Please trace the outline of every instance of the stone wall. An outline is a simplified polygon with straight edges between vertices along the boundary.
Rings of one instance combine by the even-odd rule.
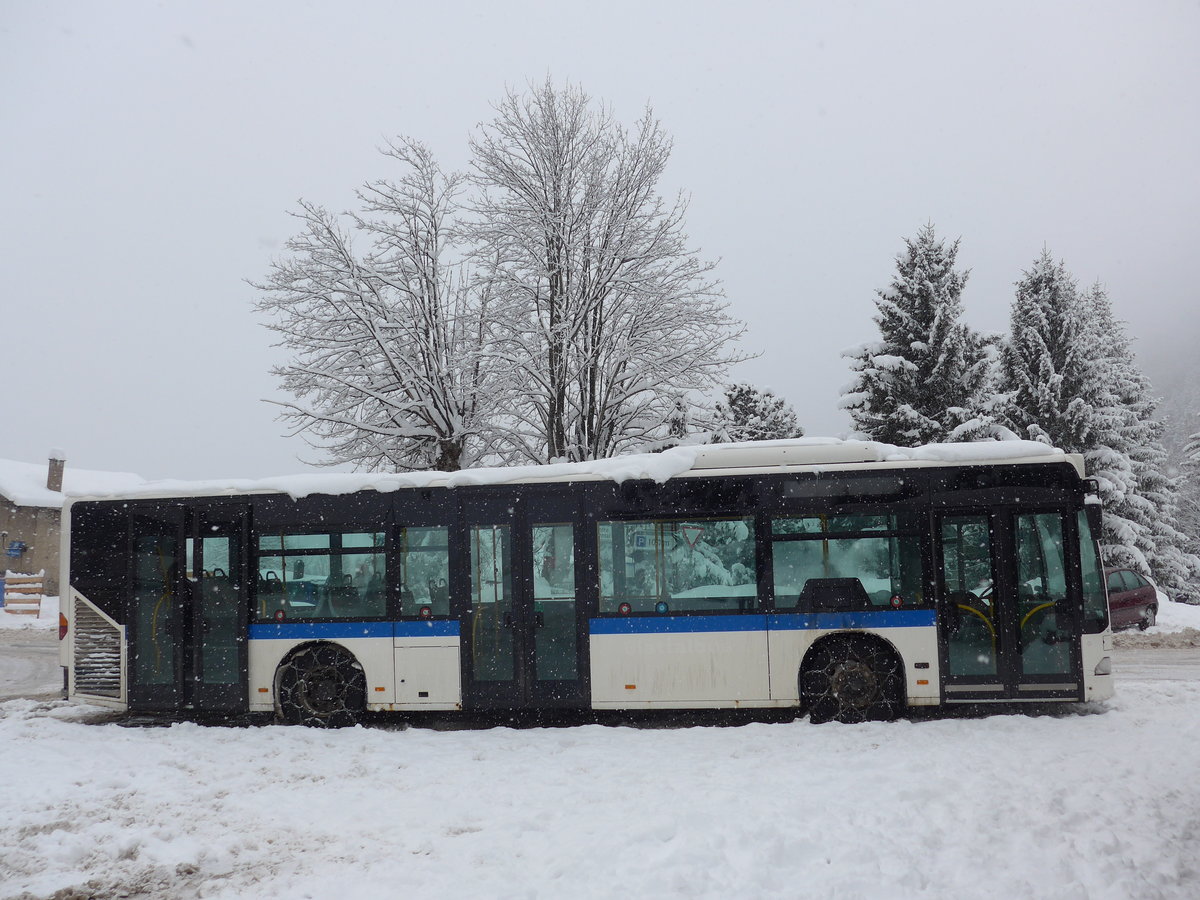
[[[19,506],[0,495],[0,532],[7,532],[0,554],[5,553],[11,541],[23,541],[27,546],[25,553],[16,558],[0,555],[0,565],[10,572],[35,574],[42,569],[45,573],[44,587],[46,596],[59,595],[60,529],[61,513],[60,509]]]

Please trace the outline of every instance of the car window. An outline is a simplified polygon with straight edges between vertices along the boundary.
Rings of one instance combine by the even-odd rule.
[[[1121,579],[1121,575],[1120,571],[1114,571],[1108,574],[1107,583],[1109,593],[1125,591],[1125,588]]]
[[[1125,579],[1132,587],[1129,589],[1136,589],[1148,587],[1148,582],[1141,576],[1137,573],[1131,571],[1127,571],[1123,573]]]

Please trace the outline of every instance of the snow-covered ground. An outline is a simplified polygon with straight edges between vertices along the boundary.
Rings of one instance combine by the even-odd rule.
[[[1158,591],[1159,605],[1156,625],[1143,631],[1125,630],[1115,634],[1115,642],[1117,647],[1158,647],[1167,648],[1200,647],[1200,605],[1189,605],[1170,601],[1163,592]]]
[[[59,597],[44,597],[40,605],[38,615],[9,613],[0,608],[0,629],[52,629],[58,627],[59,603]]]
[[[1118,696],[1108,703],[1049,715],[920,720],[857,726],[788,724],[661,728],[602,727],[463,730],[384,728],[314,731],[297,728],[120,727],[107,712],[43,697],[0,702],[0,746],[5,768],[0,800],[0,897],[337,897],[819,897],[1194,898],[1200,894],[1200,654],[1195,649],[1117,650]],[[1171,604],[1160,617],[1162,632],[1200,624],[1200,609]]]

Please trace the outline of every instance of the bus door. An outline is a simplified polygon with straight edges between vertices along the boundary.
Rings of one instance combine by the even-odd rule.
[[[213,712],[234,712],[246,709],[245,617],[246,581],[245,573],[246,519],[244,507],[212,507],[187,514],[180,506],[140,510],[131,514],[131,608],[127,617],[129,650],[128,694],[130,709],[173,710],[194,707]]]
[[[941,661],[946,701],[1015,701],[1076,696],[1079,692],[1077,611],[1070,602],[1072,574],[1065,551],[1070,545],[1067,518],[1057,510],[1019,512],[1005,510],[949,512],[938,517],[937,564]]]
[[[186,581],[183,577],[185,537],[183,509],[176,507],[139,510],[130,514],[130,554],[128,608],[126,616],[128,650],[127,695],[129,707],[136,710],[173,710],[183,706],[185,653],[180,651],[190,642],[190,625],[184,598]]]
[[[247,622],[247,518],[245,508],[236,506],[214,506],[201,509],[194,514],[194,536],[187,539],[188,583],[191,642],[189,658],[189,685],[187,702],[199,709],[216,712],[237,712],[246,710],[248,689],[246,650]]]
[[[461,556],[468,564],[463,592],[455,592],[467,599],[461,610],[464,702],[470,708],[580,707],[586,705],[585,666],[586,642],[581,624],[584,611],[579,600],[577,562],[581,528],[576,501],[524,488],[502,496],[463,497],[462,510],[467,548]]]

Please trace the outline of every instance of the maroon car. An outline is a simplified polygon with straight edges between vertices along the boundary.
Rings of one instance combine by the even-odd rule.
[[[1157,588],[1149,579],[1129,569],[1121,568],[1105,568],[1112,630],[1136,626],[1143,630],[1155,624],[1158,610]]]

